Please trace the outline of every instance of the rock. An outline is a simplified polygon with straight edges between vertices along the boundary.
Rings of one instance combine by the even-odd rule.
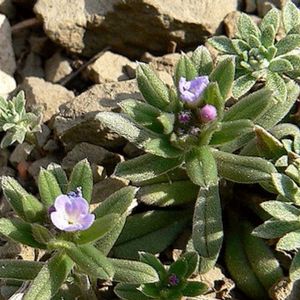
[[[123,151],[126,155],[129,158],[133,158],[138,156],[142,154],[143,154],[143,150],[142,150],[138,148],[132,143],[128,142],[123,149]]]
[[[41,168],[47,168],[47,166],[51,163],[59,163],[57,158],[55,156],[49,155],[47,156],[46,156],[33,162],[28,169],[28,172],[36,181]]]
[[[60,85],[54,84],[47,82],[42,79],[35,77],[27,77],[23,82],[20,88],[24,90],[27,102],[26,101],[27,108],[41,107],[43,111],[43,121],[46,122],[48,121],[59,112],[59,106],[65,103],[74,98],[74,93],[68,90]]]
[[[263,0],[256,0],[256,3],[258,15],[259,17],[263,17],[268,11],[274,7],[276,7],[280,9],[284,8],[283,7],[287,2],[287,0],[267,0],[269,1]],[[298,6],[300,5],[300,1],[298,0],[293,0],[292,2]]]
[[[53,82],[55,83],[66,77],[68,75],[73,71],[69,61],[68,60],[68,59],[63,56],[60,52],[56,52],[53,56],[48,59],[45,64],[45,77],[47,81]]]
[[[112,194],[122,188],[128,185],[130,181],[121,178],[115,177],[110,177],[101,181],[94,185],[92,197],[92,202],[94,203],[98,203],[103,201]]]
[[[103,146],[107,148],[113,148],[125,145],[125,140],[116,134],[111,132],[98,121],[94,119],[95,115],[101,111],[119,111],[117,104],[122,100],[130,98],[142,100],[142,97],[138,90],[135,79],[131,81],[124,81],[113,83],[108,83],[95,85],[85,92],[60,107],[60,113],[56,118],[53,126],[56,134],[68,150],[72,148],[78,143],[83,142],[88,142],[92,144]]]
[[[130,79],[125,69],[126,65],[128,65],[135,69],[136,64],[132,62],[127,58],[121,55],[113,53],[109,51],[107,51],[102,55],[92,64],[87,68],[87,74],[90,79],[91,80],[96,83],[114,82],[126,80]]]
[[[4,14],[5,15],[9,18],[13,18],[15,16],[16,10],[11,0],[0,0],[0,13]]]
[[[33,52],[30,52],[27,56],[25,60],[23,68],[20,70],[19,71],[20,74],[23,80],[26,77],[35,77],[44,78],[45,74],[42,64],[43,64],[42,60],[40,56]]]
[[[248,13],[254,13],[256,9],[256,0],[246,0],[245,3],[246,7],[245,8],[245,12]]]
[[[105,168],[102,166],[100,166],[96,164],[91,164],[91,168],[93,173],[93,179],[94,183],[97,183],[105,178],[107,174]]]
[[[0,97],[7,98],[10,93],[15,90],[16,86],[16,82],[14,78],[6,73],[0,70]]]
[[[33,150],[34,146],[25,142],[21,144],[17,144],[13,151],[12,152],[9,158],[10,163],[14,166],[15,166],[21,162],[26,161],[32,150]]]
[[[109,1],[85,0],[72,1],[66,0],[38,0],[34,8],[37,17],[42,20],[45,32],[49,38],[70,51],[88,56],[93,55],[101,51],[104,47],[109,45],[113,51],[135,57],[139,56],[146,51],[157,52],[168,52],[171,44],[177,43],[178,50],[187,47],[196,46],[208,36],[220,32],[221,24],[226,14],[237,9],[239,0],[219,0],[217,6],[215,1],[207,0],[142,0],[138,1],[118,0]]]
[[[1,44],[0,51],[0,70],[8,74],[9,75],[13,75],[16,69],[16,63],[15,59],[12,45],[11,32],[11,28],[9,23],[5,15],[0,14],[0,46]]]
[[[73,148],[65,157],[62,161],[62,167],[68,171],[71,171],[76,164],[83,159],[87,158],[89,162],[98,165],[109,165],[113,164],[114,165],[120,161],[119,157],[115,154],[111,152],[100,146],[94,145],[87,143],[80,143]]]

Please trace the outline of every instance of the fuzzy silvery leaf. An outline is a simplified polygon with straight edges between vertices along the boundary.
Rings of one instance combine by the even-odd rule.
[[[280,195],[284,197],[290,201],[296,203],[294,204],[300,205],[300,189],[292,179],[291,179],[287,176],[283,174],[277,173],[273,173],[272,176],[272,181],[277,190]]]
[[[244,41],[240,39],[234,39],[230,42],[232,42],[232,46],[233,46],[237,54],[242,55],[244,53],[248,53],[246,52],[250,50],[250,49],[249,45]]]
[[[56,294],[63,283],[69,274],[73,266],[73,262],[64,253],[58,253],[50,259],[42,268],[31,284],[28,290],[25,294],[23,298],[25,300],[48,300],[52,298]]]
[[[74,167],[70,176],[70,179],[68,187],[68,191],[74,191],[78,188],[80,188],[82,193],[83,198],[90,202],[91,200],[93,185],[93,177],[91,168],[89,162],[85,159],[80,161],[74,166]]]
[[[230,57],[226,59],[225,59],[218,63],[218,64],[215,68],[210,75],[210,81],[213,82],[217,82],[222,96],[226,100],[230,95],[231,90],[234,79],[235,71],[235,65],[234,58]]]
[[[300,72],[300,58],[298,53],[293,53],[295,54],[288,54],[281,57],[289,61],[293,67],[293,71],[288,73],[289,76],[293,78],[295,78],[299,76]]]
[[[295,221],[299,220],[300,212],[300,210],[298,209],[294,206],[288,203],[279,201],[267,201],[262,203],[261,202],[261,207],[266,211],[273,217],[279,220],[286,221]]]
[[[252,233],[254,235],[261,238],[270,239],[279,238],[283,236],[287,233],[300,229],[300,225],[299,221],[285,221],[277,220],[273,218],[269,219],[271,220],[268,220],[254,229]]]
[[[67,193],[68,181],[67,175],[60,165],[53,163],[52,163],[48,165],[47,170],[49,172],[55,177],[58,184],[63,194],[65,194]]]
[[[287,87],[284,80],[283,79],[279,74],[269,71],[267,75],[267,78],[266,87],[273,91],[274,95],[274,97],[282,102],[285,102],[287,97]]]
[[[62,194],[62,192],[58,183],[54,175],[50,172],[44,169],[41,169],[38,178],[38,184],[41,200],[45,205],[46,207],[50,207],[54,202],[57,197]]]
[[[168,113],[162,113],[157,119],[160,124],[161,124],[163,129],[162,132],[164,134],[170,134],[173,130],[174,128],[175,118],[174,114]]]
[[[213,61],[211,55],[209,51],[206,47],[202,46],[199,46],[193,53],[191,58],[194,65],[199,75],[201,76],[210,74],[213,68]]]
[[[34,261],[30,261],[11,259],[1,259],[0,262],[0,278],[3,279],[7,279],[18,280],[22,281],[33,280],[37,275],[41,269],[43,267],[44,263]]]
[[[267,293],[254,272],[245,251],[244,246],[242,241],[241,226],[236,226],[240,221],[230,219],[231,223],[230,230],[226,231],[225,250],[224,257],[227,268],[231,276],[234,280],[238,287],[248,296],[252,299],[268,299]]]
[[[186,54],[182,55],[176,65],[175,74],[175,82],[177,87],[181,77],[183,77],[188,81],[193,80],[196,76],[197,78],[198,73],[192,61]]]
[[[290,164],[285,170],[285,174],[289,176],[292,180],[296,182],[299,187],[300,185],[300,171],[299,167],[295,166],[294,164]]]
[[[275,38],[276,34],[276,31],[275,31],[273,26],[270,25],[266,27],[262,30],[262,38],[261,36],[262,45],[267,48],[272,46],[274,43]]]
[[[186,261],[178,259],[178,260],[172,263],[169,268],[168,271],[169,274],[174,274],[179,278],[185,278],[188,269],[188,265]]]
[[[193,201],[196,199],[198,191],[198,187],[189,181],[184,180],[182,181],[178,181],[166,183],[159,183],[145,186],[141,187],[137,195],[139,200],[140,201],[148,205],[152,205],[162,207],[180,205],[188,203]]]
[[[164,158],[150,154],[145,154],[140,156],[124,162],[118,164],[115,170],[115,175],[128,179],[135,182],[143,181],[149,179],[156,177],[165,173],[181,165],[183,160],[181,157],[177,158]]]
[[[222,215],[218,187],[217,183],[204,188],[200,188],[197,200],[195,206],[193,221],[193,227],[192,238],[194,247],[200,256],[199,265],[199,271],[203,273],[207,272],[213,265],[207,265],[206,260],[210,260],[212,258],[217,258],[221,248],[223,239],[223,234]]]
[[[291,63],[287,60],[282,58],[276,58],[271,61],[269,67],[270,71],[280,73],[286,72],[293,71],[293,67]]]
[[[6,199],[11,206],[14,210],[20,217],[26,221],[33,222],[39,221],[43,218],[44,214],[44,208],[41,202],[32,195],[27,192],[16,180],[8,176],[4,176],[1,181],[3,192]]]
[[[214,133],[210,142],[210,145],[220,145],[231,141],[238,138],[243,135],[253,131],[254,125],[253,121],[247,120],[236,120],[234,121],[222,122],[219,129]]]
[[[153,253],[158,253],[162,251],[171,244],[184,227],[190,218],[189,212],[183,210],[181,211],[152,211],[138,214],[128,217],[126,223],[122,232],[113,249],[112,253],[115,257],[126,258],[138,258],[137,251],[143,251]]]
[[[243,40],[248,41],[250,36],[251,35],[252,35],[258,38],[260,37],[260,32],[257,26],[251,18],[251,17],[244,13],[243,12],[239,18],[237,25],[238,32],[238,36],[242,38]]]
[[[242,226],[243,243],[246,254],[249,260],[251,266],[257,277],[266,290],[268,290],[279,280],[283,277],[283,272],[280,266],[279,261],[275,258],[274,254],[268,245],[261,239],[250,234],[253,229],[252,225],[248,221],[243,221]]]
[[[39,224],[35,223],[33,224],[31,224],[32,229],[32,233],[35,240],[40,243],[45,244],[45,245],[54,238],[53,234],[45,227]]]
[[[233,84],[233,87],[232,91],[233,97],[237,99],[241,97],[241,96],[245,94],[252,88],[256,81],[256,78],[253,78],[253,76],[249,74],[246,74],[236,79]]]
[[[279,9],[273,8],[265,15],[260,24],[260,28],[262,32],[269,26],[272,26],[274,30],[274,32],[277,32],[279,28],[280,24],[280,18],[281,18]]]
[[[219,51],[223,53],[230,54],[236,54],[236,51],[232,44],[231,40],[228,37],[224,36],[215,36],[217,37],[213,37],[208,40],[209,44],[211,45]]]
[[[182,291],[182,294],[187,297],[195,297],[203,294],[208,290],[208,286],[204,283],[200,282],[190,281],[186,283],[186,284]]]
[[[263,88],[242,98],[234,105],[225,112],[224,116],[223,121],[233,121],[243,119],[249,119],[255,121],[257,117],[259,117],[263,112],[267,110],[267,108],[274,105],[274,101],[272,98],[272,90],[265,88]]]
[[[114,289],[115,294],[121,299],[126,300],[149,300],[149,297],[148,297],[141,292],[141,291],[137,289],[140,286],[138,285],[129,284],[123,283],[118,283]]]
[[[298,9],[295,4],[292,3],[292,1],[288,0],[282,10],[282,16],[284,28],[286,33],[287,33],[300,23],[300,14]]]
[[[248,38],[248,43],[251,48],[258,48],[262,46],[260,39],[259,39],[255,36],[254,35],[250,35]]]
[[[163,280],[166,278],[167,274],[167,272],[165,268],[158,258],[152,254],[143,252],[139,252],[140,260],[142,262],[151,266],[157,273],[159,277],[159,280]]]
[[[197,267],[199,262],[199,257],[196,251],[192,251],[188,252],[185,252],[179,259],[187,262],[187,268],[186,272],[185,277],[188,278],[195,272],[196,272]]]
[[[300,279],[300,251],[298,250],[292,261],[289,272],[289,276],[292,281],[296,281],[296,280]]]
[[[298,230],[288,233],[281,238],[280,239],[277,244],[276,247],[277,250],[282,251],[290,251],[295,250],[300,248],[300,230]]]
[[[147,65],[141,62],[138,66],[136,71],[138,86],[145,100],[150,104],[161,109],[165,109],[170,103],[169,99],[169,95],[167,87],[159,78],[153,70]]]
[[[133,261],[118,259],[109,259],[113,266],[115,271],[114,275],[113,280],[119,282],[135,284],[140,284],[144,283],[157,282],[159,279],[158,275],[154,268],[147,264],[143,262]]]
[[[276,168],[268,161],[258,157],[251,157],[241,156],[220,151],[215,150],[212,152],[217,163],[219,175],[230,181],[241,183],[257,183],[261,181],[267,181],[271,179],[271,174],[276,172]]]
[[[277,52],[276,54],[277,56],[285,54],[291,51],[300,46],[300,34],[290,34],[280,40],[275,46],[277,48]]]

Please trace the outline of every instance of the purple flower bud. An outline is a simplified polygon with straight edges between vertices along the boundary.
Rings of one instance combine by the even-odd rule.
[[[186,124],[190,122],[191,118],[192,117],[190,112],[188,111],[182,111],[178,113],[178,121],[182,124]]]
[[[95,215],[89,213],[89,205],[87,201],[83,197],[82,199],[81,190],[77,189],[75,192],[71,192],[66,195],[62,195],[58,196],[55,200],[54,205],[55,210],[50,213],[50,217],[52,222],[57,228],[61,230],[70,232],[80,230],[86,230],[91,226],[95,219]]]
[[[179,86],[180,98],[190,106],[192,107],[197,105],[200,99],[203,92],[209,83],[209,81],[208,76],[200,76],[190,81],[186,81],[186,78],[182,77],[180,78],[179,82]]]
[[[207,123],[216,119],[217,115],[217,111],[214,105],[207,104],[201,108],[200,111],[200,117],[202,122]]]
[[[168,279],[168,281],[171,286],[175,286],[179,284],[179,279],[175,274],[171,274]]]

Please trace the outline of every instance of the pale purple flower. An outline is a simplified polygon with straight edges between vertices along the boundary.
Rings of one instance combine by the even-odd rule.
[[[58,229],[69,232],[88,229],[93,223],[95,219],[95,215],[89,213],[89,204],[82,196],[81,192],[78,188],[77,191],[68,193],[67,195],[62,194],[55,199],[54,206],[55,211],[50,212],[50,217],[52,222]]]
[[[201,108],[200,111],[200,117],[202,122],[207,123],[216,119],[217,117],[217,111],[214,105],[207,104]]]
[[[182,111],[178,113],[178,119],[179,123],[184,124],[186,124],[190,122],[192,116],[190,112],[188,111]]]
[[[200,76],[190,81],[186,81],[186,78],[182,77],[180,78],[179,82],[179,86],[180,98],[190,106],[196,106],[201,98],[201,96],[207,86],[208,86],[209,82],[208,76]]]

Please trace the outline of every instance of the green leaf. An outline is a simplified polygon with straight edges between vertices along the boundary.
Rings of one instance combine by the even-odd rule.
[[[124,300],[149,300],[149,298],[143,294],[140,290],[137,289],[139,285],[128,284],[122,283],[118,283],[114,289],[115,294],[119,297]]]
[[[248,41],[249,41],[249,37],[252,35],[258,38],[260,37],[260,33],[258,28],[257,26],[254,22],[251,17],[244,13],[242,13],[239,18],[238,21],[237,26],[238,32],[238,36],[240,36],[243,40]]]
[[[217,82],[221,93],[224,99],[227,99],[230,95],[234,79],[235,71],[235,64],[233,58],[230,57],[219,62],[215,69],[214,69],[210,75],[210,81],[215,82]]]
[[[67,176],[65,172],[61,166],[57,164],[53,163],[52,163],[48,165],[47,170],[48,171],[55,177],[58,184],[63,194],[65,194],[67,193],[68,181]]]
[[[300,229],[300,225],[298,221],[285,221],[277,220],[273,218],[269,220],[260,225],[253,230],[252,234],[258,237],[264,238],[267,239],[272,239],[281,237],[287,233],[295,230]]]
[[[257,157],[253,157],[241,156],[220,151],[212,151],[217,164],[219,175],[226,179],[234,182],[250,184],[251,183],[257,183],[261,181],[265,181],[271,179],[271,174],[276,172],[275,166],[266,160]]]
[[[164,158],[150,154],[145,154],[138,157],[118,164],[115,170],[115,175],[136,182],[142,181],[153,178],[166,173],[171,170],[174,169],[182,164],[182,159],[181,157],[174,159],[169,158]]]
[[[14,210],[20,217],[26,221],[30,222],[34,222],[39,221],[43,218],[45,213],[44,208],[41,202],[32,195],[27,192],[16,180],[12,178],[7,176],[3,176],[1,181],[1,185],[3,190],[4,195],[6,199]]]
[[[231,41],[228,37],[224,36],[217,36],[210,38],[208,41],[209,44],[222,53],[227,54],[236,54],[236,52],[233,46]]]
[[[196,251],[191,251],[184,253],[179,259],[179,260],[183,260],[187,262],[187,270],[185,276],[187,278],[188,278],[195,272],[198,265],[199,259],[199,257]]]
[[[157,299],[158,298],[159,300],[160,294],[160,288],[157,284],[153,283],[148,283],[141,285],[138,289],[145,295],[151,298]],[[177,299],[176,297],[175,299]]]
[[[49,300],[57,293],[59,289],[66,279],[71,270],[73,266],[73,262],[66,255],[62,253],[58,253],[50,259],[42,268],[30,286],[23,299],[26,300]]]
[[[203,103],[212,105],[216,107],[218,119],[222,119],[223,116],[225,103],[220,91],[218,84],[215,82],[211,83],[209,83],[209,84],[204,91],[202,97],[202,101]]]
[[[108,259],[112,264],[114,268],[115,272],[113,280],[119,282],[137,284],[156,282],[159,280],[158,274],[156,272],[152,267],[145,263],[141,262],[133,261],[118,259]]]
[[[273,217],[279,220],[286,221],[297,221],[299,218],[300,214],[300,210],[288,203],[283,202],[279,201],[267,201],[260,204],[262,208],[266,211]]]
[[[137,251],[143,251],[153,253],[158,253],[164,250],[168,246],[170,245],[185,226],[190,217],[189,212],[182,210],[184,211],[151,211],[134,215],[127,218],[127,221],[121,234],[115,245],[112,253],[115,257],[128,258],[138,258]]]
[[[187,297],[196,297],[196,296],[204,294],[208,289],[208,286],[205,284],[201,282],[189,281],[185,286],[182,291],[182,294]]]
[[[139,89],[147,102],[155,107],[159,108],[163,110],[168,106],[170,102],[169,99],[169,95],[167,87],[159,78],[153,70],[147,65],[143,63],[139,63],[138,68],[137,66],[136,72],[137,80]]]
[[[260,24],[260,28],[262,32],[268,27],[271,26],[273,27],[275,34],[278,30],[280,25],[280,12],[278,9],[274,8],[273,8],[265,15]]]
[[[199,75],[201,76],[210,74],[213,68],[213,61],[211,55],[209,51],[206,47],[202,46],[199,46],[193,53],[191,58],[194,65]]]
[[[186,278],[185,277],[185,276],[188,270],[188,266],[186,261],[178,259],[177,261],[173,262],[170,266],[168,270],[168,274],[174,274],[180,279]]]
[[[289,272],[289,276],[292,281],[296,281],[296,280],[300,279],[300,251],[298,250],[292,261]]]
[[[197,72],[197,71],[192,61],[187,55],[183,54],[180,58],[176,65],[175,72],[175,83],[177,88],[178,86],[178,84],[181,77],[184,77],[187,81],[192,80],[198,75]]]
[[[247,119],[255,121],[267,108],[274,105],[274,101],[272,98],[272,91],[269,89],[263,88],[246,96],[240,100],[228,110],[225,112],[224,116],[223,121],[233,121],[243,119]]]
[[[208,259],[217,257],[220,251],[222,245],[223,237],[223,232],[222,217],[219,193],[218,186],[215,182],[215,184],[202,188],[200,188],[198,198],[195,207],[193,221],[193,229],[192,236],[193,244],[195,249],[198,253],[200,257],[199,266],[199,270],[202,274],[208,271],[205,261]]]
[[[131,209],[137,205],[135,198],[135,195],[138,189],[134,187],[130,186],[121,189],[112,194],[93,211],[93,214],[95,214],[96,218],[102,218],[109,214],[117,214],[121,215],[125,214],[126,215],[130,213]]]
[[[246,254],[249,260],[251,266],[262,285],[268,290],[277,282],[283,277],[283,272],[278,262],[273,253],[267,244],[261,239],[250,234],[253,229],[252,225],[246,221],[243,221],[242,225],[243,239],[243,243]]]
[[[295,231],[288,233],[280,239],[276,246],[276,249],[279,251],[289,251],[296,250],[300,248],[300,230],[296,230],[298,231]]]
[[[49,241],[53,239],[54,237],[50,231],[45,227],[39,224],[33,223],[35,224],[31,224],[32,229],[32,233],[35,240],[38,242],[46,245]]]
[[[237,120],[233,121],[225,122],[221,123],[220,129],[214,133],[210,142],[210,145],[220,145],[231,141],[247,133],[252,132],[254,128],[254,124],[252,121],[248,120]]]
[[[277,43],[276,42],[275,46],[277,49],[276,57],[287,53],[291,51],[300,46],[300,34],[290,34],[283,38]]]
[[[240,39],[234,39],[232,40],[231,41],[233,46],[238,55],[243,55],[243,53],[248,53],[246,52],[250,50],[250,46],[244,41]]]
[[[278,173],[274,173],[273,175],[272,173],[272,181],[275,187],[280,195],[286,198],[290,201],[295,203],[300,206],[300,189],[292,179],[291,179],[287,176],[283,174]]]
[[[256,80],[251,74],[247,74],[242,76],[241,76],[234,81],[233,86],[232,93],[234,98],[238,99],[239,98],[245,94],[252,88],[256,81]]]
[[[142,202],[148,205],[153,205],[157,206],[164,207],[172,205],[180,205],[188,203],[196,199],[198,191],[198,187],[191,182],[186,180],[178,181],[166,183],[162,183],[147,185],[141,188],[138,193],[138,199]]]
[[[39,248],[44,249],[45,247],[44,245],[36,241],[33,236],[32,229],[31,225],[19,219],[9,219],[1,218],[0,221],[0,233],[9,238],[15,241],[29,246],[35,248]]]
[[[141,125],[153,131],[158,133],[162,133],[163,131],[163,127],[161,123],[157,118],[161,115],[162,112],[157,108],[147,103],[143,103],[143,102],[131,99],[129,99],[121,102],[119,105],[124,113],[131,117],[132,119]]]
[[[274,59],[270,62],[269,69],[273,72],[281,73],[286,72],[292,71],[293,70],[293,66],[292,65],[288,60],[281,58],[277,58],[275,59]]]
[[[186,170],[189,177],[193,183],[202,187],[207,187],[211,185],[217,184],[218,179],[217,178],[217,169],[213,155],[211,153],[209,146],[202,146],[197,148],[193,148],[185,155]]]
[[[292,64],[293,70],[292,72],[288,72],[288,75],[292,77],[292,78],[297,77],[299,76],[300,72],[300,59],[299,55],[295,54],[291,54],[289,55],[285,55],[281,57],[287,60]]]
[[[84,245],[78,246],[73,244],[70,248],[66,250],[67,255],[78,265],[83,272],[95,278],[106,280],[112,280],[114,273],[114,269],[111,262],[98,250],[94,246],[90,245]]]
[[[38,178],[38,185],[40,196],[42,201],[46,207],[50,207],[58,196],[62,195],[62,192],[58,183],[55,177],[51,172],[46,170],[42,168],[40,171]]]
[[[287,1],[282,10],[282,16],[284,28],[286,33],[287,33],[296,26],[300,23],[300,18],[299,11],[295,4],[292,3],[292,1]]]
[[[118,221],[121,215],[117,214],[109,214],[107,215],[102,217],[95,220],[91,227],[90,227],[86,230],[80,232],[76,241],[77,244],[84,244],[91,243],[96,241],[106,234],[108,232],[113,229],[113,228]]]
[[[271,72],[268,72],[266,80],[266,87],[275,92],[274,93],[275,98],[282,102],[286,101],[287,95],[287,87],[283,79],[279,74]]]
[[[276,35],[276,31],[275,31],[273,26],[271,25],[267,26],[262,30],[262,35],[261,40],[264,47],[268,48],[272,46],[273,46]]]
[[[0,262],[0,278],[3,279],[10,279],[23,281],[32,280],[35,278],[43,266],[43,263],[34,261],[15,260],[13,259],[1,259]]]
[[[167,275],[167,272],[165,268],[159,260],[152,254],[143,252],[139,252],[140,260],[142,262],[149,265],[153,268],[154,268],[157,273],[159,277],[160,282],[161,281],[165,279]]]
[[[78,188],[81,188],[81,190],[83,198],[90,202],[91,200],[93,185],[93,177],[91,168],[89,163],[87,159],[84,159],[77,163],[74,167],[71,174],[68,189],[68,191],[74,191]]]

